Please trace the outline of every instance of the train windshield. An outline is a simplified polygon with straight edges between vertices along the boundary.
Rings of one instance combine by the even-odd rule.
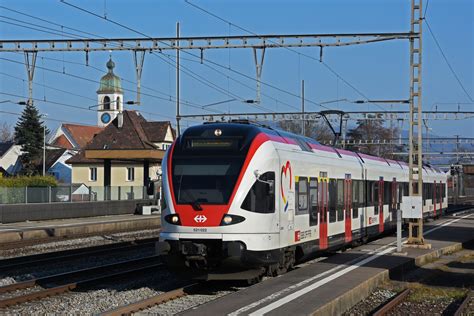
[[[191,156],[189,157],[182,157],[173,159],[172,167],[173,185],[175,199],[178,204],[191,204],[195,205],[204,204],[227,204],[231,195],[243,164],[243,157],[221,156],[222,157],[210,156],[205,156],[195,157]]]

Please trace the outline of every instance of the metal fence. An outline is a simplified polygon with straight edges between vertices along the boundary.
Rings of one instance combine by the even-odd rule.
[[[70,185],[68,186],[46,187],[0,187],[0,204],[17,204],[40,203],[75,202],[106,201],[131,200],[139,200],[143,199],[154,198],[153,196],[148,197],[145,186],[115,186],[105,187],[101,186],[93,187],[88,187],[84,185]]]

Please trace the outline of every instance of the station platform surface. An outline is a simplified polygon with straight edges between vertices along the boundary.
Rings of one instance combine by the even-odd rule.
[[[131,214],[127,215],[122,215],[106,216],[65,219],[41,221],[33,221],[4,224],[0,224],[0,244],[5,243],[18,242],[37,239],[44,239],[53,237],[62,238],[70,238],[76,236],[96,235],[104,233],[139,230],[156,228],[160,228],[160,215],[138,215]]]
[[[444,217],[424,225],[424,235],[426,243],[431,244],[431,249],[423,249],[404,247],[402,251],[407,255],[396,255],[396,236],[385,237],[347,251],[335,254],[312,263],[303,264],[298,268],[282,276],[273,278],[200,306],[182,314],[191,315],[290,315],[338,315],[343,313],[358,302],[366,297],[379,285],[388,279],[403,281],[404,272],[427,263],[443,254],[462,249],[463,245],[471,247],[474,240],[474,209],[454,216]]]

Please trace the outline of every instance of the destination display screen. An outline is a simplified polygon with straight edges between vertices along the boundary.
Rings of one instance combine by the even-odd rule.
[[[189,149],[213,149],[234,150],[238,148],[239,140],[240,139],[232,138],[209,139],[198,138],[200,139],[188,139],[186,146]]]

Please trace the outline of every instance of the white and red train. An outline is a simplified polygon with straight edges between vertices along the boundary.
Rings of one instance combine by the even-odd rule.
[[[210,123],[188,128],[176,141],[168,152],[163,162],[163,193],[162,226],[159,245],[170,265],[198,271],[208,272],[223,266],[266,269],[267,273],[272,274],[284,272],[298,259],[315,251],[339,247],[376,236],[394,228],[396,224],[396,210],[400,208],[401,199],[408,194],[408,167],[406,163],[324,146],[312,139],[247,123]],[[446,185],[447,175],[426,165],[423,169],[423,211],[425,217],[438,217],[447,207]]]

